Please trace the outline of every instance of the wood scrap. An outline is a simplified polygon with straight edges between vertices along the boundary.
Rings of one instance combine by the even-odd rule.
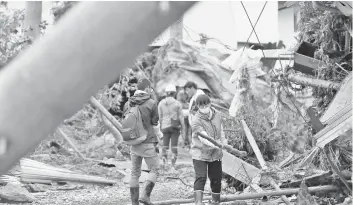
[[[72,171],[55,167],[31,160],[26,159],[20,161],[21,171],[21,181],[29,183],[29,182],[38,183],[42,182],[46,184],[50,181],[67,181],[85,183],[91,183],[106,184],[111,185],[116,183],[116,181],[107,179],[100,177],[92,176],[81,174],[76,173]]]
[[[245,132],[247,138],[257,158],[259,163],[262,168],[262,169],[266,170],[267,168],[267,167],[266,163],[258,146],[248,126],[244,120],[241,120],[242,125]]]
[[[257,193],[242,194],[236,195],[231,195],[221,196],[221,202],[225,202],[241,200],[256,199],[263,198],[263,197],[287,195],[298,194],[300,189],[298,188],[294,188],[296,189],[289,189],[278,191],[272,191]],[[322,192],[326,192],[335,191],[339,190],[339,187],[330,185],[328,186],[324,186],[308,187],[308,191],[309,193]],[[162,205],[181,204],[185,204],[194,202],[194,199],[173,199],[175,200],[170,200],[154,202],[153,204],[158,205]],[[203,200],[209,200],[212,198],[210,196],[206,196]]]
[[[352,189],[345,178],[344,177],[341,173],[341,172],[337,166],[338,165],[334,164],[331,158],[328,154],[328,153],[324,151],[324,152],[333,172],[338,175],[340,179],[347,188],[348,189],[350,193],[352,193]]]
[[[249,141],[252,148],[263,170],[267,170],[268,169],[265,161],[263,158],[262,154],[259,149],[253,136],[249,128],[244,120],[241,120],[246,136]],[[268,176],[267,176],[270,181],[271,186],[277,190],[277,191],[281,191],[280,187],[278,186],[272,177]],[[288,205],[290,205],[290,201],[288,199],[285,195],[282,195],[281,197],[284,202]]]
[[[313,175],[309,177],[305,177],[304,179],[307,185],[311,185],[313,186],[321,184],[326,182],[327,177],[331,176],[333,172],[331,171],[325,171],[325,172]],[[299,187],[301,183],[304,180],[300,179],[302,180],[296,180],[292,182],[283,183],[281,186],[283,188],[291,187],[291,188],[295,187]]]
[[[290,155],[284,160],[279,164],[279,168],[283,168],[284,167],[289,163],[290,163],[290,160],[291,162],[295,155],[292,151],[288,151],[290,152]]]

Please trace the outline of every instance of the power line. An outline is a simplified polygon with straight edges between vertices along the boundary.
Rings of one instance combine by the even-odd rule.
[[[250,23],[252,27],[252,31],[250,35],[251,37],[252,32],[254,32],[257,39],[260,45],[261,45],[260,41],[253,25],[246,9],[242,1],[241,2],[242,6],[245,12]],[[264,58],[265,56],[265,55],[262,48],[261,49],[261,50],[263,54]],[[266,2],[263,8],[266,6],[267,2]],[[262,9],[261,13],[262,15],[262,11],[263,11]]]
[[[267,4],[267,1],[266,1],[259,15],[253,28],[246,42],[247,43],[248,43],[251,37],[251,36],[255,30],[255,28],[260,18],[261,17],[264,10]],[[245,49],[245,48],[244,46],[241,56],[242,56]]]

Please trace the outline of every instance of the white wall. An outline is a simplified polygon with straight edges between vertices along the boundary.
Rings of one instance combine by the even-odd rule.
[[[294,39],[295,34],[294,27],[294,9],[292,8],[288,8],[278,11],[278,20],[279,40],[282,40],[284,44],[285,44],[287,49],[293,46],[296,42],[295,37]]]

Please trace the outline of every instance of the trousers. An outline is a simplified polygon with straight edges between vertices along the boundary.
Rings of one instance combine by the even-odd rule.
[[[171,129],[166,129],[162,131],[163,133],[163,143],[162,156],[167,158],[169,147],[170,144],[171,146],[171,150],[174,157],[176,157],[178,154],[178,141],[180,134],[180,129],[170,128]]]
[[[211,189],[213,193],[220,193],[221,191],[222,170],[222,161],[220,160],[209,162],[198,160],[193,159],[193,162],[195,173],[194,191],[204,191],[205,183],[206,185],[207,176],[209,177]]]
[[[144,159],[147,165],[150,172],[149,172],[146,180],[155,183],[157,179],[158,174],[159,160],[158,155],[150,157],[143,157],[132,153],[131,155],[131,159],[132,165],[130,183],[130,187],[138,187],[139,185],[139,179],[141,175],[142,159]]]

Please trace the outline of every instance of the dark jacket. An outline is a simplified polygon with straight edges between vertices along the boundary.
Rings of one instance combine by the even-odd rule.
[[[128,110],[129,106],[134,106],[138,105],[140,110],[143,124],[145,128],[148,132],[147,139],[142,143],[154,143],[158,142],[158,141],[157,137],[153,129],[153,126],[157,126],[158,124],[159,119],[157,102],[155,100],[151,99],[150,95],[144,92],[140,91],[135,91],[134,96],[130,97],[129,101],[125,104],[124,109],[124,113]]]

